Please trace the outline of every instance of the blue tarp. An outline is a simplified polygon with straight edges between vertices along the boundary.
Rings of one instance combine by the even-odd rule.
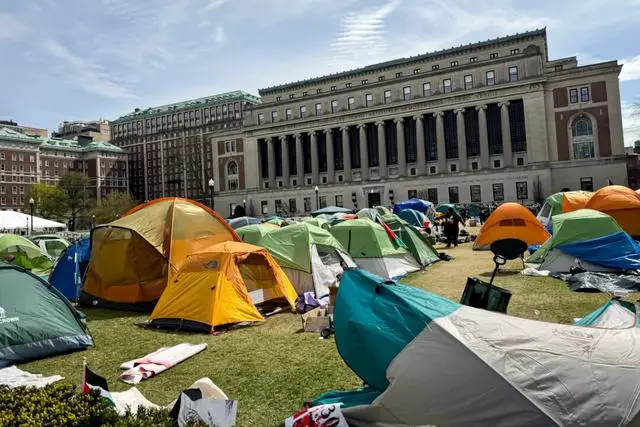
[[[613,269],[628,270],[633,270],[640,269],[640,244],[632,239],[626,232],[620,232],[605,236],[589,240],[561,245],[557,247],[565,253],[581,260],[596,264]]]
[[[66,297],[69,301],[75,301],[79,296],[83,278],[89,263],[90,251],[90,242],[89,238],[84,238],[70,245],[60,257],[49,278],[50,284]]]
[[[434,203],[420,199],[415,198],[411,198],[411,199],[401,202],[395,204],[393,208],[393,213],[397,215],[402,211],[406,209],[411,209],[427,214],[430,210],[434,210]]]

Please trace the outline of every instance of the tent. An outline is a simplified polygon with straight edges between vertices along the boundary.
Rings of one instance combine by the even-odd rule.
[[[70,244],[66,239],[53,235],[46,235],[42,236],[34,236],[29,239],[36,244],[41,250],[49,255],[53,260],[57,260]]]
[[[472,426],[511,427],[538,426],[625,426],[638,425],[640,406],[637,385],[640,381],[640,331],[636,328],[610,330],[593,328],[586,332],[584,327],[555,324],[519,318],[461,305],[438,295],[416,288],[386,281],[362,270],[350,270],[344,273],[334,312],[334,322],[338,352],[347,364],[368,386],[364,389],[321,396],[314,404],[327,403],[327,397],[344,403],[342,410],[350,426],[421,426],[432,425],[454,427]]]
[[[401,202],[395,204],[393,208],[393,213],[398,214],[402,211],[406,209],[412,209],[423,213],[429,216],[436,212],[435,211],[434,205],[432,202],[416,198],[411,198],[411,199]]]
[[[396,246],[389,235],[381,225],[368,219],[356,219],[338,224],[332,227],[331,232],[336,239],[343,245],[359,267],[385,278],[389,279],[395,277],[403,276],[411,272],[420,270],[420,266],[405,248]]]
[[[423,228],[425,223],[428,219],[422,212],[412,209],[404,209],[397,214],[399,218],[405,221],[409,224],[415,227]]]
[[[305,292],[314,292],[317,298],[323,297],[329,293],[329,286],[336,282],[337,278],[343,271],[341,264],[351,267],[357,266],[351,257],[340,243],[327,231],[305,222],[285,227],[269,232],[257,244],[267,249],[287,275],[299,295]]]
[[[375,221],[378,216],[380,216],[378,212],[375,208],[363,208],[356,213],[356,217],[362,219],[368,219],[372,221]]]
[[[392,210],[391,212],[387,207],[378,205],[380,206],[375,206],[374,208],[379,216],[383,216],[392,214]]]
[[[585,191],[571,191],[567,192],[559,192],[548,196],[538,214],[537,219],[545,226],[549,224],[553,215],[557,215],[585,208],[593,193]]]
[[[0,262],[0,368],[26,361],[82,349],[94,345],[83,318],[58,291],[41,278],[19,267]]]
[[[257,218],[244,216],[244,217],[235,218],[228,221],[230,226],[234,229],[237,229],[244,226],[256,224],[260,224],[261,220]]]
[[[454,212],[459,213],[459,211],[457,207],[453,204],[439,204],[435,211],[443,214],[447,214],[450,208],[454,210]]]
[[[157,301],[166,286],[168,277],[179,269],[188,254],[216,243],[235,240],[239,242],[239,237],[228,224],[211,209],[192,200],[179,198],[161,198],[139,205],[114,222],[94,228],[91,235],[91,254],[80,302],[93,305],[98,304],[123,308],[127,307],[148,309]]]
[[[553,234],[537,251],[528,258],[526,262],[540,264],[537,269],[555,272],[569,272],[571,268],[578,265],[587,271],[631,270],[640,269],[640,245],[624,232],[614,219],[607,214],[589,209],[582,209],[571,213],[557,215],[552,218]]]
[[[423,267],[425,267],[439,260],[438,254],[424,234],[396,215],[389,214],[383,217],[383,220],[403,242],[415,260]],[[405,210],[400,213],[410,211]]]
[[[348,220],[357,218],[357,214],[346,214],[336,213],[338,214],[334,214],[327,220],[330,226],[332,226],[341,222]]]
[[[20,230],[31,231],[31,215],[16,211],[2,210],[0,213],[0,230],[7,231],[16,231]],[[33,231],[54,230],[66,230],[66,225],[62,223],[49,220],[39,217],[33,216]]]
[[[482,227],[473,245],[473,250],[488,250],[492,243],[498,240],[507,239],[518,239],[527,243],[527,246],[543,244],[550,236],[542,224],[536,218],[530,210],[520,204],[508,202],[501,205],[490,215]]]
[[[194,331],[211,332],[217,327],[242,322],[256,322],[265,320],[255,305],[270,304],[280,304],[289,305],[293,310],[297,295],[288,278],[268,252],[263,248],[241,242],[228,241],[219,243],[190,254],[177,272],[171,278],[168,285],[150,316],[151,326],[177,328]]]
[[[324,219],[323,215],[319,215],[321,216],[316,216],[316,217],[303,220],[303,222],[314,225],[315,226],[327,230],[331,227],[329,223],[326,219]]]
[[[53,269],[49,278],[49,283],[67,298],[68,300],[73,301],[77,300],[80,295],[80,291],[85,274],[89,263],[90,249],[90,241],[88,237],[79,240],[70,245],[59,258]]]
[[[241,227],[235,230],[241,240],[247,243],[252,244],[257,244],[262,238],[265,235],[271,231],[280,227],[272,224],[265,223],[263,224],[254,224]]]
[[[621,300],[610,300],[605,304],[582,318],[577,320],[575,324],[579,326],[585,326],[597,328],[614,329],[618,329],[636,327],[640,327],[640,324],[637,313],[637,307],[632,303]]]
[[[330,215],[338,213],[353,213],[353,211],[354,210],[341,207],[333,206],[327,206],[327,207],[319,209],[315,211],[311,212],[311,217],[315,217],[322,214],[326,214]]]
[[[586,208],[603,212],[613,217],[623,230],[633,237],[640,238],[640,195],[627,187],[618,185],[610,185],[602,188],[593,194],[586,206]]]
[[[30,270],[37,275],[47,277],[53,267],[53,263],[47,254],[32,242],[24,237],[12,234],[0,234],[0,261],[5,261],[10,263]]]

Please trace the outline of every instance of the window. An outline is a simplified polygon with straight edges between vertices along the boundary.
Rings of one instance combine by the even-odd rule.
[[[517,166],[524,166],[524,158],[522,157],[517,157]]]
[[[556,72],[563,71],[563,65],[561,64],[559,65],[555,65],[554,69]]]
[[[452,88],[451,79],[444,79],[443,82],[443,91],[444,93],[448,93],[452,92]]]
[[[581,102],[587,102],[590,100],[589,89],[588,87],[581,87],[580,90],[580,98]]]
[[[24,186],[20,186],[19,189],[19,194],[24,194]]]
[[[457,165],[455,164],[451,164],[450,167],[450,171],[452,172],[456,172],[457,170]]]
[[[417,198],[417,190],[415,189],[411,189],[409,190],[408,191],[408,199],[415,198]]]
[[[593,178],[591,177],[581,177],[580,180],[580,187],[582,191],[588,191],[592,192],[594,191],[593,182]]]
[[[451,186],[453,187],[448,187],[449,199],[449,203],[459,203],[459,190],[458,186]]]
[[[500,201],[504,201],[504,187],[502,183],[495,183],[497,184],[493,184],[493,200],[497,202]]]
[[[338,101],[336,100],[332,100],[331,103],[331,111],[332,113],[336,113],[338,110]]]
[[[433,66],[432,64],[432,71],[434,71],[439,70],[439,66],[438,64],[434,64]]]
[[[3,184],[1,187],[0,185],[0,194],[5,194],[6,192],[6,188]]]
[[[494,85],[496,81],[495,78],[495,71],[491,70],[486,72],[486,85],[489,86]]]
[[[516,49],[512,49],[511,51],[511,55],[516,55],[520,53],[519,49],[517,47]]]
[[[292,109],[289,108],[285,110],[285,119],[287,120],[291,120],[292,118]]]
[[[20,161],[24,161],[24,156],[23,154],[19,154],[18,156],[18,160]]]
[[[304,209],[305,213],[307,213],[311,212],[311,197],[304,197]]]
[[[271,119],[272,123],[274,123],[278,121],[278,112],[276,111],[272,111],[271,114]]]
[[[17,198],[15,197],[12,198],[12,203],[13,205],[17,205]]]
[[[421,70],[420,68],[417,68],[413,70],[413,74],[419,74]]]
[[[428,189],[427,190],[427,200],[435,204],[438,204],[438,193],[437,188],[430,188]]]
[[[391,90],[385,90],[384,93],[384,103],[387,104],[391,102],[392,94]]]
[[[306,91],[305,91],[301,94],[304,96],[308,96],[308,92]]]
[[[332,91],[336,91],[337,90],[337,86],[331,86],[330,90]]]
[[[2,205],[6,205],[6,197],[1,197],[0,200],[0,204]]]
[[[316,91],[316,93],[320,94],[321,92],[322,94],[322,89],[320,88],[319,87]]]
[[[430,82],[425,82],[427,83],[423,83],[423,96],[430,96],[431,94],[431,86]]]
[[[14,186],[12,186],[12,194],[17,194],[17,188]]]
[[[225,142],[225,152],[228,153],[232,153],[236,152],[236,141],[234,140],[230,140]]]
[[[411,87],[408,86],[403,88],[403,99],[406,101],[411,99]]]
[[[16,153],[12,153],[11,155],[11,159],[12,161],[16,161],[17,159]]]
[[[526,181],[520,181],[516,182],[516,190],[517,200],[527,200],[528,198],[528,185]]]
[[[373,94],[369,93],[367,93],[364,97],[364,102],[365,106],[370,107],[373,105]]]
[[[297,186],[297,179],[292,179],[292,185],[293,187]]]
[[[473,87],[473,76],[471,75],[465,75],[464,78],[464,85],[465,89],[472,89]]]
[[[337,194],[336,197],[336,206],[340,208],[343,206],[343,201],[342,194]]]
[[[321,115],[322,113],[322,104],[320,103],[316,103],[315,106],[315,114],[317,115]]]
[[[277,96],[279,97],[276,97],[276,101],[281,101],[281,96]],[[223,114],[226,113],[226,109],[224,108],[227,106],[223,106]]]
[[[494,168],[500,168],[501,166],[501,161],[499,160],[494,160]]]
[[[364,85],[368,84],[368,79],[363,79],[361,82],[362,85]]]
[[[495,53],[491,53],[490,55],[490,59],[493,59],[498,58],[498,54],[496,51]]]
[[[282,202],[280,199],[276,199],[275,202],[275,211],[276,215],[281,215],[282,213]]]
[[[574,104],[577,103],[578,103],[578,89],[570,89],[569,91],[570,103]]]
[[[481,201],[481,186],[479,185],[470,185],[470,199],[471,203],[480,203]]]
[[[351,110],[355,103],[355,98],[353,97],[349,97],[348,100],[348,109]]]
[[[383,81],[385,80],[385,76],[383,75],[379,76],[378,77],[378,81]]]
[[[260,125],[264,123],[264,113],[259,113],[257,117],[258,121],[258,125]]]
[[[351,88],[351,83],[349,82],[345,84],[346,89],[347,88]]]
[[[296,94],[294,93],[290,93],[289,95],[289,99],[294,99],[296,96]]]
[[[583,159],[595,157],[595,142],[592,122],[587,116],[578,116],[573,122],[571,126],[572,130],[572,137],[573,153],[574,159]]]
[[[474,162],[476,161],[472,162],[472,170],[478,170],[479,166],[478,162]]]
[[[518,81],[518,67],[516,66],[512,66],[508,68],[509,77],[509,81],[512,82]]]
[[[474,63],[478,61],[478,57],[470,57],[469,61],[470,63]]]
[[[46,168],[47,167],[49,166],[49,161],[47,160],[46,159],[44,163]]]
[[[261,211],[262,215],[264,215],[268,214],[268,201],[261,201]]]
[[[401,78],[403,75],[403,73],[401,72],[396,72],[395,75],[396,78]]]
[[[0,153],[0,158],[1,160],[5,160],[5,153],[3,152]]]
[[[307,107],[303,105],[304,106],[300,106],[299,111],[300,109],[300,116],[301,118],[306,117],[307,109]]]
[[[436,174],[436,166],[430,166],[429,171],[430,174]]]
[[[451,67],[455,67],[459,65],[459,63],[456,59],[456,61],[451,61],[450,64]]]

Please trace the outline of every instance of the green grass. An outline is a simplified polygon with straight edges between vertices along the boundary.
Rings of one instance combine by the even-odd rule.
[[[319,340],[317,333],[300,333],[301,323],[300,317],[292,314],[279,314],[256,326],[231,331],[218,336],[167,332],[140,328],[135,325],[147,319],[145,315],[122,312],[84,308],[96,346],[88,350],[25,364],[22,369],[35,373],[63,375],[68,382],[80,385],[82,361],[84,356],[92,370],[107,378],[112,391],[124,391],[130,387],[118,380],[119,366],[122,362],[142,356],[162,346],[170,346],[183,342],[208,344],[208,349],[196,356],[149,380],[142,382],[138,387],[143,394],[154,403],[165,405],[177,397],[179,392],[201,377],[210,377],[228,396],[239,401],[238,426],[279,426],[285,418],[302,407],[303,401],[312,399],[326,390],[354,388],[362,383],[344,363],[336,351],[334,339]],[[514,291],[508,312],[515,316],[561,323],[569,323],[607,301],[608,296],[604,294],[583,294],[570,292],[564,283],[550,278],[536,278],[521,276],[518,270],[522,264],[515,262],[507,265],[504,272],[497,276],[494,283]],[[465,285],[467,276],[478,276],[488,281],[493,265],[489,252],[472,252],[470,244],[444,251],[456,257],[454,261],[437,263],[426,270],[406,278],[405,283],[441,294],[458,301]]]

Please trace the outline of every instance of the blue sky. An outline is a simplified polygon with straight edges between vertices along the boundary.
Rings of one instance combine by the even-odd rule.
[[[524,4],[521,0],[266,0],[26,0],[3,1],[0,7],[0,51],[4,60],[0,67],[3,95],[0,99],[0,118],[11,118],[23,124],[54,129],[61,120],[115,118],[138,107],[150,106],[239,89],[257,93],[258,88],[343,70],[397,57],[412,55],[546,26],[551,58],[576,55],[581,64],[617,59],[626,65],[620,78],[626,145],[640,138],[640,117],[631,114],[633,102],[640,103],[640,48],[638,26],[640,19],[640,0],[541,0]]]

